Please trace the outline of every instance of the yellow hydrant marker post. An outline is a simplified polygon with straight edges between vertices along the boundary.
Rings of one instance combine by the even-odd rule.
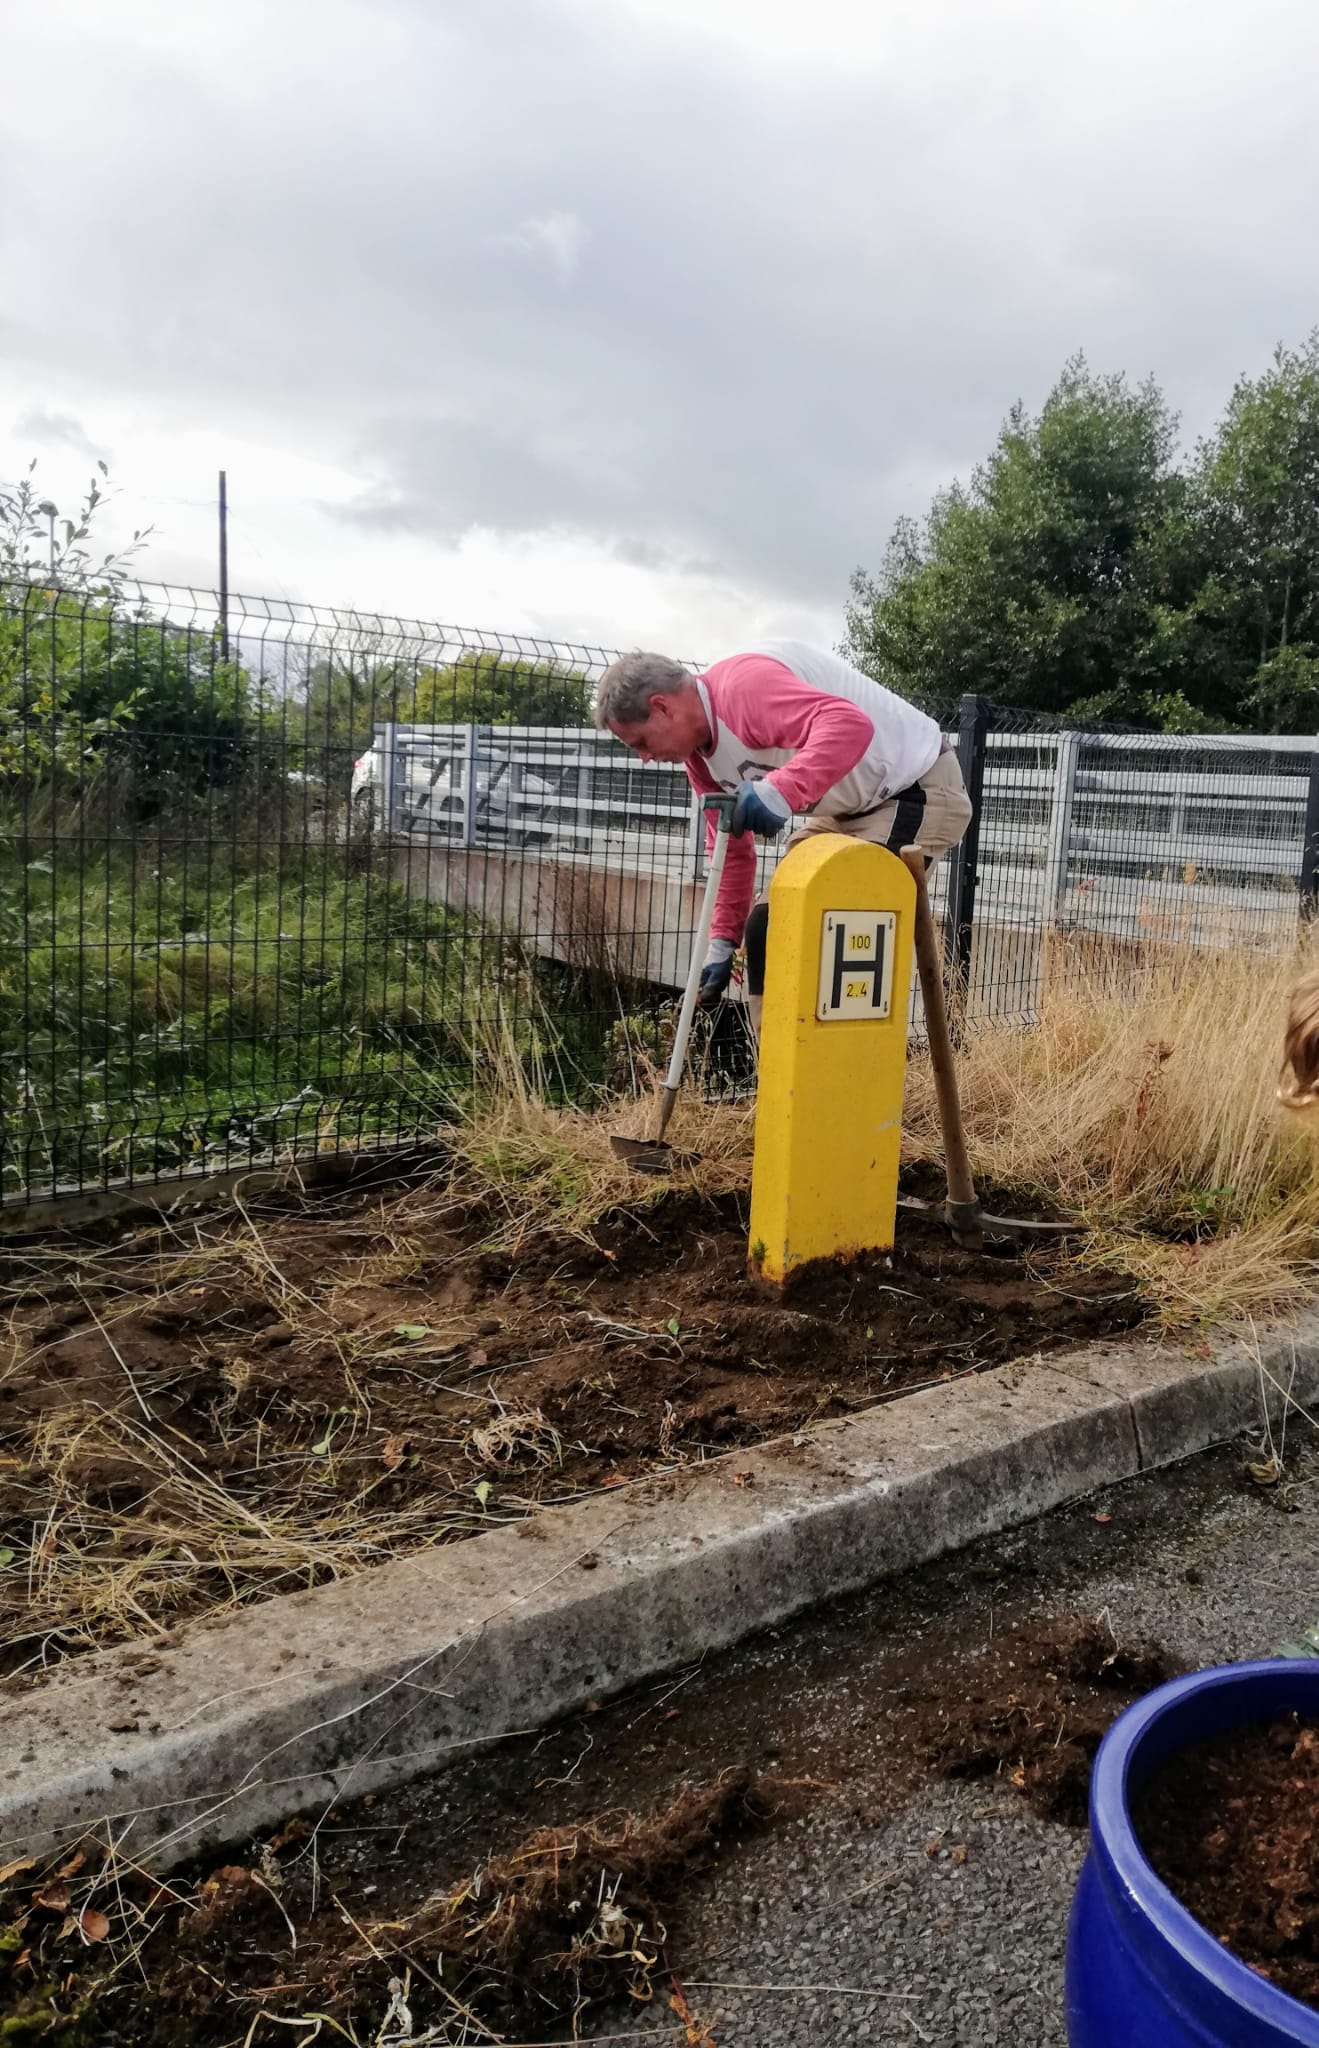
[[[891,1247],[894,1239],[914,926],[915,885],[902,861],[884,849],[829,833],[811,839],[787,856],[771,884],[766,980],[761,1029],[749,1248],[753,1267],[777,1285],[810,1260]]]

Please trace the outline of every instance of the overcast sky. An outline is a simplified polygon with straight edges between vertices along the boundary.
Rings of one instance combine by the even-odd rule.
[[[229,470],[236,588],[705,656],[772,632],[836,642],[851,568],[878,563],[891,522],[983,456],[1014,397],[1038,405],[1068,354],[1082,347],[1097,368],[1158,375],[1191,437],[1212,422],[1235,379],[1319,321],[1319,9],[1309,0],[361,0],[0,0],[5,74],[0,142],[0,480],[37,455],[42,486],[64,506],[98,453],[112,463],[120,525],[155,524],[142,573],[213,584],[215,470]]]

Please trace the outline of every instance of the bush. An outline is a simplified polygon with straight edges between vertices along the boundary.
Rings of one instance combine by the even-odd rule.
[[[0,1089],[6,1184],[156,1171],[274,1150],[334,1127],[351,1139],[416,1128],[449,1114],[483,1042],[499,1034],[529,1052],[532,1041],[531,980],[510,942],[470,916],[407,894],[375,861],[348,875],[282,871],[277,859],[256,872],[199,877],[180,860],[159,871],[127,856],[96,873],[43,860],[0,868]]]
[[[214,635],[124,613],[116,603],[27,588],[20,601],[12,590],[0,610],[0,771],[30,799],[37,793],[113,787],[120,806],[139,821],[212,792],[248,787],[255,779],[263,743],[273,749],[275,725],[261,707],[259,687],[238,663],[220,660]]]

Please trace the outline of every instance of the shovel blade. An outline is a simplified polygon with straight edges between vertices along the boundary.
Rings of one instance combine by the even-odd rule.
[[[999,1217],[986,1213],[982,1219],[985,1230],[991,1234],[998,1233],[1028,1237],[1033,1236],[1058,1238],[1063,1236],[1084,1234],[1086,1226],[1075,1222]]]
[[[1022,1218],[1001,1217],[982,1212],[977,1221],[986,1235],[1049,1238],[1055,1239],[1084,1233],[1085,1226],[1077,1222]],[[898,1210],[923,1214],[934,1220],[947,1221],[945,1204],[907,1196],[898,1196]]]
[[[697,1162],[700,1155],[680,1150],[661,1140],[645,1140],[614,1134],[610,1138],[611,1148],[615,1156],[636,1171],[654,1174],[661,1174],[680,1170]]]

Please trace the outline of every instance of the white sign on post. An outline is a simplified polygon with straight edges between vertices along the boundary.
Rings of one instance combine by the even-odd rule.
[[[827,911],[823,917],[817,1019],[821,1021],[862,1018],[883,1019],[890,1015],[896,914],[889,911]]]

